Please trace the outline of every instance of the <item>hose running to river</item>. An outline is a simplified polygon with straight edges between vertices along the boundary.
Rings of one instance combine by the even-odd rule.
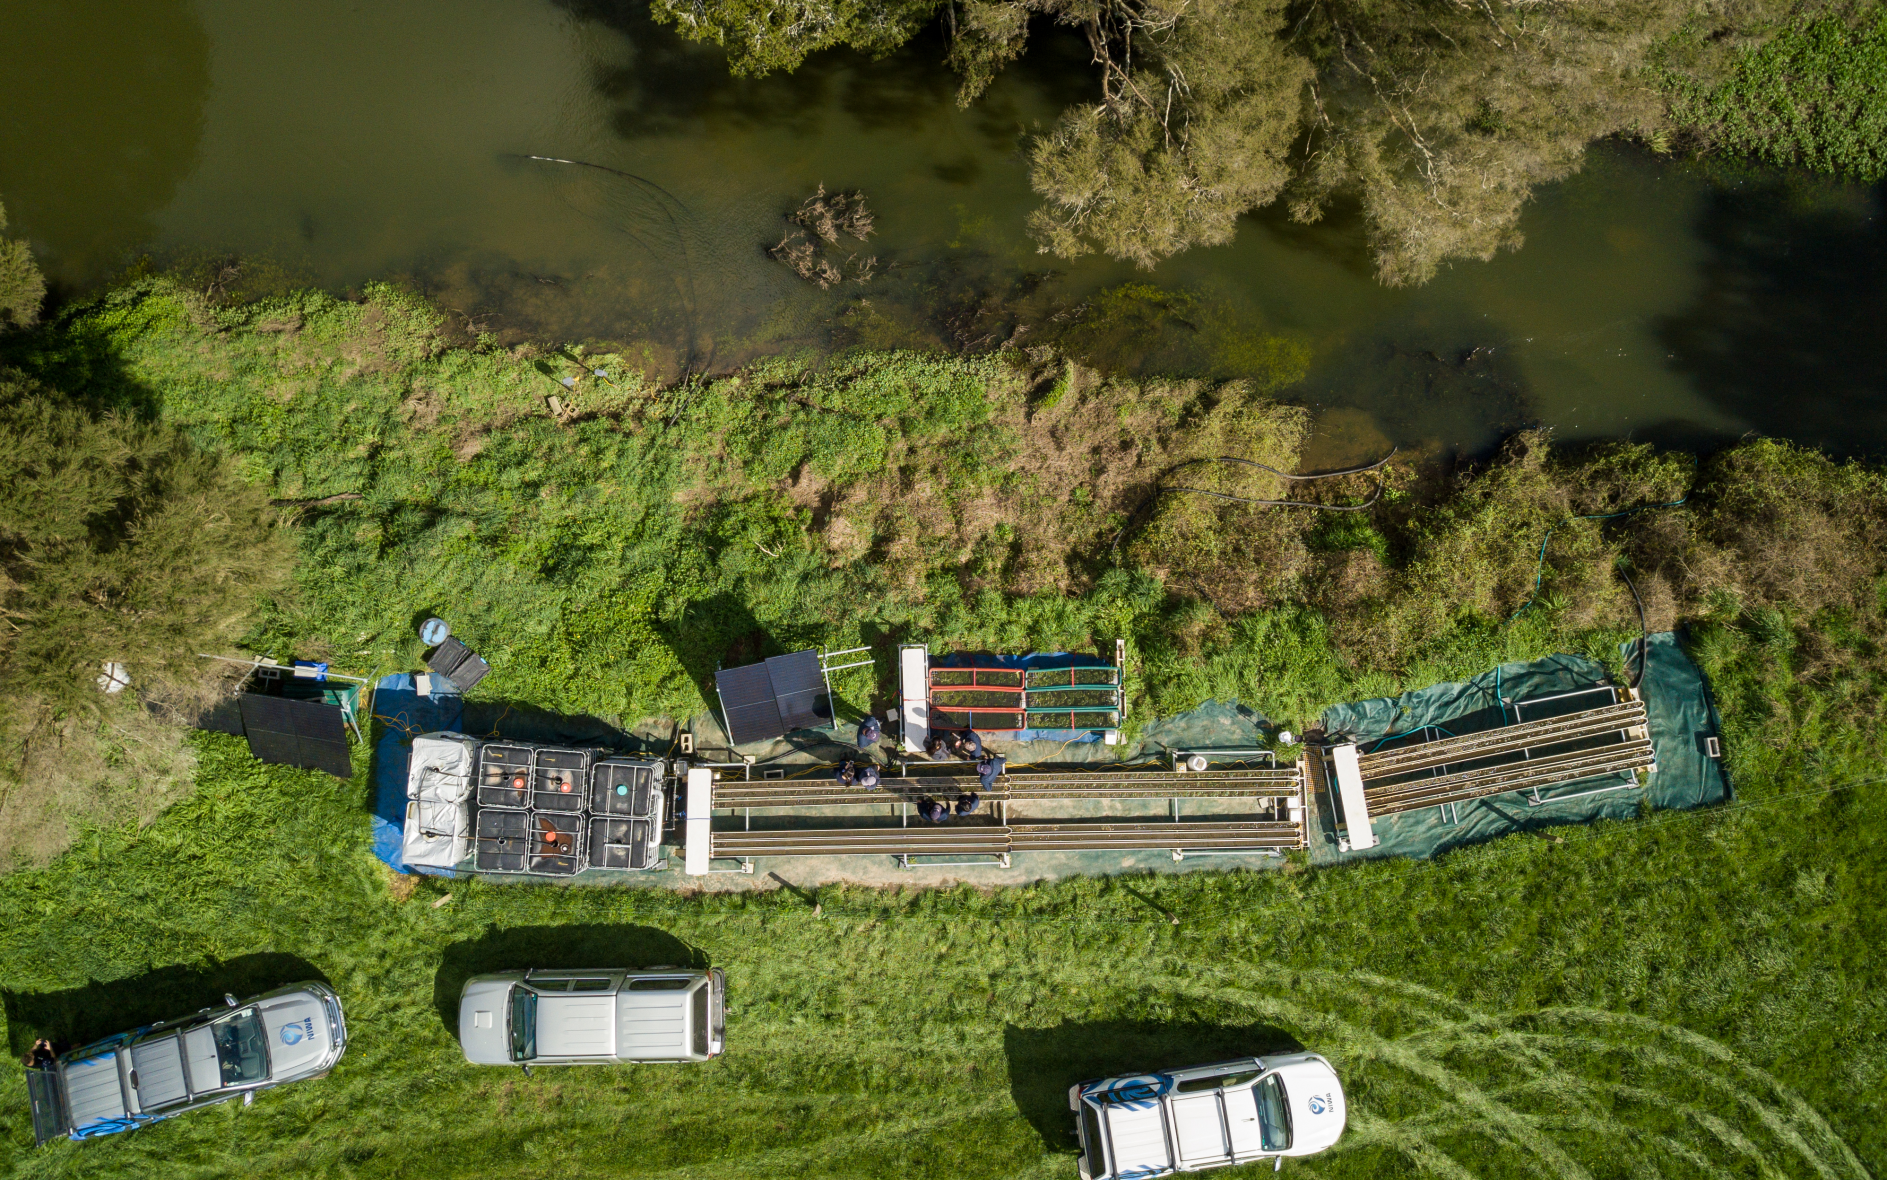
[[[656,204],[661,210],[682,253],[681,277],[679,282],[687,316],[687,358],[684,365],[684,372],[693,372],[695,367],[699,314],[698,299],[694,279],[694,268],[686,234],[674,211],[678,207],[684,216],[690,215],[687,206],[662,186],[644,177],[619,169],[587,161],[530,154],[513,154],[512,158],[535,162],[558,164],[592,169],[627,180],[654,194]],[[659,261],[659,254],[633,230],[618,225],[618,227]]]
[[[1143,510],[1167,492],[1186,492],[1255,506],[1304,508],[1340,512],[1354,512],[1367,510],[1379,501],[1386,487],[1386,476],[1379,476],[1376,488],[1364,502],[1354,505],[1331,505],[1305,501],[1250,498],[1193,487],[1161,484],[1137,505],[1114,536],[1110,547],[1117,557],[1119,540]],[[1195,464],[1218,462],[1257,468],[1289,481],[1305,482],[1373,472],[1386,466],[1398,451],[1397,446],[1385,457],[1370,464],[1337,471],[1305,475],[1288,473],[1256,461],[1230,456],[1211,456],[1192,459],[1173,466],[1161,475],[1161,480]]]

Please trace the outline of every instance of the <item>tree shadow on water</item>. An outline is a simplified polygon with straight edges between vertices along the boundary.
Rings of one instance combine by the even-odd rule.
[[[1658,324],[1658,335],[1673,355],[1673,367],[1691,376],[1700,394],[1759,432],[1825,448],[1838,456],[1887,453],[1887,403],[1880,395],[1887,378],[1887,227],[1879,215],[1879,193],[1786,180],[1718,189],[1709,196],[1696,233],[1708,252],[1699,269],[1701,283],[1691,308]]]
[[[198,966],[176,965],[112,981],[92,980],[79,987],[44,993],[0,992],[8,1029],[9,1050],[19,1058],[38,1037],[78,1046],[134,1028],[183,1016],[204,1008],[222,1008],[226,993],[241,1000],[284,986],[311,981],[327,983],[324,973],[302,958],[284,953],[258,953]]]
[[[1235,1026],[1205,1023],[1118,1020],[1093,1022],[1068,1022],[1049,1028],[1006,1027],[1004,1037],[1012,1094],[1019,1112],[1034,1126],[1050,1149],[1072,1149],[1075,1145],[1074,1117],[1068,1106],[1068,1091],[1074,1084],[1113,1076],[1202,1065],[1238,1058],[1299,1051],[1303,1046],[1284,1030],[1261,1024]]]
[[[473,976],[504,971],[600,969],[646,969],[658,967],[706,968],[709,964],[706,954],[664,931],[651,927],[626,924],[577,924],[560,926],[490,927],[478,937],[454,944],[446,950],[435,978],[434,1005],[451,1036],[458,1035],[458,1007],[465,982]]]

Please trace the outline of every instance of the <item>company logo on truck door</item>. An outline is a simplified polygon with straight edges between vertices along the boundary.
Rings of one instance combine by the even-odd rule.
[[[1329,1108],[1330,1104],[1329,1097],[1313,1095],[1308,1098],[1308,1105],[1311,1115],[1323,1115]]]
[[[280,1031],[280,1037],[284,1044],[295,1045],[305,1039],[312,1039],[314,1035],[314,1028],[312,1018],[307,1018],[302,1021],[285,1025]]]

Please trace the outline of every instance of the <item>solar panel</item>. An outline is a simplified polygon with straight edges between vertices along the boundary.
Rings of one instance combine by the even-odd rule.
[[[462,692],[468,691],[483,679],[490,671],[489,664],[456,638],[448,637],[425,659],[428,667],[442,675]]]
[[[319,770],[346,780],[352,776],[350,751],[341,707],[316,701],[289,699],[245,692],[239,699],[243,727],[253,755],[263,762]]]
[[[766,665],[757,664],[721,670],[716,673],[716,683],[729,731],[729,740],[735,744],[763,740],[783,735],[787,731],[783,728]]]
[[[821,709],[826,692],[818,654],[810,650],[766,659],[765,664],[778,710],[782,733],[822,725],[829,707]]]

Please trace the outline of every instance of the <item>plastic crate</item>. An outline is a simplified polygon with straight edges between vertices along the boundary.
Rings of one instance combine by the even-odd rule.
[[[659,808],[664,763],[659,762],[635,762],[623,760],[606,760],[596,764],[592,771],[588,807],[591,814],[598,817],[651,817]]]
[[[528,871],[528,847],[531,818],[527,812],[511,810],[483,810],[477,815],[474,863],[477,871],[497,873],[522,873]]]
[[[584,863],[585,824],[579,814],[566,814],[538,811],[531,814],[528,865],[527,872],[538,875],[566,876],[576,874]]]
[[[655,824],[649,819],[594,817],[589,822],[587,854],[589,866],[594,868],[639,870],[649,867],[655,855]]]
[[[533,748],[521,745],[488,743],[480,749],[476,794],[479,807],[522,811],[529,807]]]
[[[589,773],[596,756],[593,750],[567,749],[538,747],[533,760],[531,807],[534,812],[579,813],[585,810]]]

